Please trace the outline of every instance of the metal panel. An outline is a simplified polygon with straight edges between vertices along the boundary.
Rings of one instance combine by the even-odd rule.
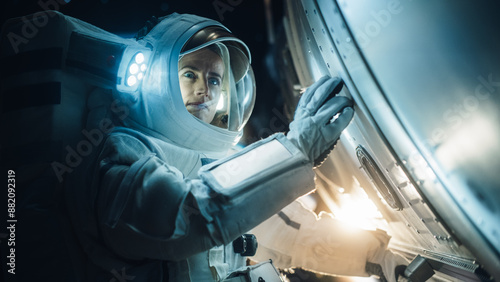
[[[364,59],[380,87],[385,98],[418,149],[437,175],[449,194],[498,253],[500,252],[500,192],[500,145],[500,95],[495,93],[500,85],[500,37],[496,34],[500,21],[495,12],[500,6],[493,2],[477,4],[469,1],[441,1],[437,4],[430,5],[420,1],[359,1],[341,1],[342,12],[355,38]]]
[[[500,67],[499,54],[490,56],[494,49],[499,50],[496,39],[491,39],[492,45],[482,49],[479,41],[488,39],[484,32],[470,37],[478,41],[446,53],[454,47],[442,36],[449,30],[454,40],[468,24],[468,20],[460,24],[457,30],[447,24],[429,32],[432,36],[423,38],[421,34],[427,34],[427,29],[415,23],[425,15],[428,28],[443,22],[438,16],[445,14],[444,19],[468,19],[462,13],[468,10],[474,11],[473,21],[479,25],[478,17],[487,10],[462,3],[455,8],[441,4],[424,4],[418,1],[342,1],[338,4],[328,0],[308,1],[287,1],[288,12],[296,16],[286,19],[287,37],[305,35],[307,40],[296,40],[294,46],[308,46],[314,53],[303,52],[300,60],[292,53],[295,69],[303,73],[298,77],[310,77],[315,80],[324,75],[341,76],[349,88],[341,94],[353,97],[356,103],[356,114],[351,124],[341,137],[341,141],[325,164],[318,170],[319,192],[335,213],[344,194],[363,198],[363,190],[372,199],[388,224],[386,229],[394,236],[391,246],[409,254],[420,254],[454,268],[479,274],[480,270],[476,258],[485,266],[489,272],[498,278],[499,261],[497,240],[499,194],[495,188],[500,187],[498,176],[498,142],[492,144],[489,138],[498,136],[499,125],[497,96],[485,92],[497,88],[495,67]],[[481,135],[466,125],[465,117],[460,117],[464,127],[457,131],[483,136],[479,143],[488,148],[492,157],[467,155],[453,160],[431,148],[429,138],[443,137],[435,131],[449,125],[451,117],[458,124],[456,113],[448,111],[447,119],[443,119],[443,111],[456,109],[457,105],[469,106],[468,118],[476,114],[479,121],[489,120],[483,124],[493,127]],[[364,169],[356,156],[356,150],[360,145],[365,149],[381,177],[386,179],[402,207],[401,211],[391,208],[380,195],[382,190]],[[459,56],[473,47],[475,51],[488,50],[477,65],[469,70],[463,66],[474,66],[474,59],[458,60]],[[472,106],[483,98],[492,104],[482,110],[472,111]],[[443,138],[451,145],[465,136],[461,138]],[[485,185],[480,188],[476,185],[478,177],[482,177]],[[474,72],[486,72],[482,77],[470,76]],[[457,176],[468,177],[474,181],[465,181]],[[377,227],[384,225],[374,217]],[[477,174],[478,167],[484,171]],[[450,137],[454,132],[446,132]],[[443,59],[435,61],[441,55]]]

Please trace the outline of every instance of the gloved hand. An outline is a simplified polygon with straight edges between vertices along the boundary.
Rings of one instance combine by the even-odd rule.
[[[352,118],[354,113],[352,100],[346,97],[338,96],[328,99],[331,94],[338,94],[343,86],[343,81],[339,78],[332,78],[325,76],[320,79],[308,88],[299,101],[293,120],[290,125],[290,130],[286,137],[307,156],[311,162],[314,162],[314,166],[320,165],[326,158],[339,138],[341,133],[348,124]],[[332,118],[339,113],[341,114],[331,123]]]

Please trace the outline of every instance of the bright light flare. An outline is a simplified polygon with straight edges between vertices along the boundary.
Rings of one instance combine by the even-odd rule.
[[[383,219],[382,214],[378,210],[374,203],[367,197],[353,197],[349,194],[345,193],[340,195],[342,199],[340,208],[335,211],[334,214],[337,219],[344,222],[349,225],[364,229],[373,230],[377,228],[376,221]]]
[[[447,169],[451,171],[458,167],[474,160],[483,158],[487,159],[494,152],[498,152],[498,141],[500,137],[500,132],[490,117],[478,116],[467,121],[459,128],[437,149],[436,153],[440,161]]]

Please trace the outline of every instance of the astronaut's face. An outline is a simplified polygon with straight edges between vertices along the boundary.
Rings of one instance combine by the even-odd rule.
[[[216,110],[217,104],[221,95],[221,86],[225,67],[222,58],[214,52],[205,48],[183,56],[179,62],[179,70],[178,72],[181,92],[184,103],[189,113],[203,121],[209,123],[213,120]]]

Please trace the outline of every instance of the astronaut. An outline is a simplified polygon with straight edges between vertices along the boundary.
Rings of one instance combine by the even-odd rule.
[[[86,132],[101,128],[104,120],[112,120],[117,126],[109,132],[83,160],[64,175],[65,203],[71,224],[70,249],[77,274],[85,281],[135,280],[140,281],[240,281],[247,278],[279,281],[279,275],[268,259],[272,258],[280,268],[297,266],[334,274],[367,276],[367,262],[380,265],[389,280],[395,281],[394,266],[405,263],[386,250],[388,236],[379,232],[360,232],[359,241],[354,244],[351,237],[336,230],[337,222],[328,218],[318,219],[294,200],[314,190],[314,167],[326,157],[353,116],[352,101],[345,97],[329,95],[338,93],[342,87],[341,79],[324,77],[308,88],[300,100],[288,134],[279,133],[257,142],[233,154],[229,153],[241,136],[255,101],[255,89],[250,52],[245,44],[218,22],[193,15],[170,14],[140,34],[136,42],[121,40],[86,24],[70,19],[78,28],[79,34],[72,34],[74,51],[67,56],[76,56],[78,47],[92,49],[80,43],[96,36],[95,47],[109,46],[122,52],[116,88],[110,91],[98,77],[90,76],[85,79],[99,81],[88,96]],[[253,228],[260,246],[256,258],[263,262],[247,267],[245,254],[237,252],[233,241]],[[320,249],[331,250],[321,257],[314,257],[318,253],[306,251],[312,246],[312,251]],[[121,111],[106,106],[115,105],[112,101],[122,101]],[[318,243],[322,235],[330,240]],[[278,242],[289,242],[288,249]],[[87,67],[83,71],[95,70]]]

